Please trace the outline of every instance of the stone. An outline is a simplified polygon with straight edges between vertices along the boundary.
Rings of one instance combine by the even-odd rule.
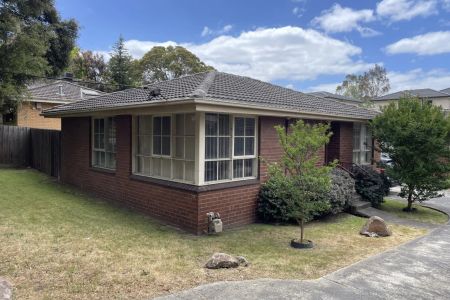
[[[4,279],[0,277],[0,300],[8,300],[12,299],[12,287],[10,283]]]
[[[249,263],[247,259],[243,256],[236,256],[236,258],[238,261],[240,266],[248,267],[249,265]]]
[[[377,216],[373,216],[368,219],[366,223],[362,228],[360,232],[360,234],[365,235],[372,237],[376,237],[380,236],[383,237],[392,235],[391,231],[388,227],[383,219]]]
[[[214,253],[207,263],[206,263],[205,267],[209,269],[230,268],[237,268],[240,264],[237,258],[225,253]]]

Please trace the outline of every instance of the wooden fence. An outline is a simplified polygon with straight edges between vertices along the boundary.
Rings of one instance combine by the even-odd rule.
[[[59,177],[60,173],[60,161],[61,157],[60,142],[60,131],[20,127],[14,126],[0,125],[0,165],[6,165],[16,167],[31,167],[52,176]]]

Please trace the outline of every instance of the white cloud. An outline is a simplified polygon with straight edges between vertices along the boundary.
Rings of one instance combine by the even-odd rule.
[[[436,0],[383,0],[377,4],[376,10],[378,15],[388,19],[392,22],[400,21],[405,20],[410,20],[416,17],[420,16],[424,17],[432,15],[438,13]]]
[[[420,68],[404,72],[388,72],[388,76],[390,80],[391,87],[391,91],[393,92],[410,89],[429,88],[437,90],[441,90],[450,87],[450,72],[446,70],[436,69],[428,71],[424,71]]]
[[[450,0],[442,0],[442,6],[445,10],[450,12]]]
[[[202,38],[203,37],[211,35],[218,35],[225,34],[231,31],[234,25],[228,24],[226,25],[220,29],[216,30],[213,30],[206,26],[203,29],[201,33]]]
[[[324,74],[341,74],[356,73],[367,70],[374,63],[367,63],[358,58],[361,53],[362,49],[347,42],[332,38],[315,30],[288,26],[288,27],[259,29],[242,33],[238,36],[220,36],[202,44],[179,44],[195,54],[203,61],[221,71],[248,76],[267,81],[280,80],[299,80],[312,79]],[[141,57],[155,45],[177,45],[172,41],[161,43],[146,41],[129,40],[124,44],[135,58]]]
[[[430,55],[446,53],[450,53],[450,31],[440,31],[438,32],[430,32],[422,35],[418,35],[411,38],[405,38],[387,46],[386,49],[387,53],[391,54],[408,53],[414,53],[420,55]]]
[[[302,17],[305,11],[305,8],[300,7],[296,6],[298,7],[294,7],[292,11],[292,12],[295,16],[299,18]]]
[[[316,26],[321,28],[327,32],[333,33],[336,32],[349,32],[355,30],[359,31],[363,36],[371,36],[376,35],[376,31],[372,29],[363,27],[360,23],[365,23],[370,22],[376,20],[372,9],[368,9],[358,10],[354,10],[351,8],[343,7],[338,4],[334,4],[330,9],[323,11],[320,16],[316,17],[312,20],[312,24]]]

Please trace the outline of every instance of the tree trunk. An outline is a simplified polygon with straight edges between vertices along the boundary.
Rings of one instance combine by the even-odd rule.
[[[407,198],[408,204],[405,210],[405,211],[410,212],[412,211],[412,207],[413,201],[412,199],[413,191],[414,190],[410,189],[408,195],[408,200]]]
[[[304,237],[304,223],[303,219],[300,220],[301,236],[300,243],[303,243]]]

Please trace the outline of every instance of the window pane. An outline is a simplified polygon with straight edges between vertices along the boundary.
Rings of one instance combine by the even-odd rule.
[[[98,134],[98,149],[104,149],[105,145],[104,144],[104,134]]]
[[[194,180],[195,169],[194,162],[185,162],[185,180],[191,182],[195,181]]]
[[[182,137],[176,137],[175,140],[175,157],[178,158],[184,158],[184,138]]]
[[[157,155],[161,155],[161,136],[153,136],[153,154]]]
[[[173,178],[179,180],[183,180],[184,174],[183,176],[184,170],[184,162],[180,160],[173,160]]]
[[[167,116],[163,117],[162,118],[162,134],[165,135],[170,135],[171,133],[171,117]]]
[[[233,178],[239,178],[243,177],[243,160],[234,160],[233,163]]]
[[[184,134],[185,129],[185,125],[184,114],[177,114],[175,120],[175,132],[174,134],[178,136],[183,136]]]
[[[205,142],[205,158],[208,159],[212,159],[217,158],[217,138],[215,137],[206,137]]]
[[[139,116],[138,119],[138,133],[148,135],[152,133],[151,128],[151,116]]]
[[[158,135],[162,134],[161,133],[161,117],[154,117],[153,120],[153,134]]]
[[[195,158],[195,138],[193,137],[186,137],[185,140],[185,159],[188,160],[194,160]]]
[[[254,155],[254,138],[252,137],[246,137],[245,140],[245,155]]]
[[[150,164],[150,158],[146,157],[138,157],[137,160],[137,172],[142,174],[151,175]]]
[[[355,150],[359,150],[360,148],[360,142],[361,144],[360,137],[360,132],[361,128],[360,124],[354,124],[353,131],[353,149]]]
[[[151,138],[150,136],[138,136],[138,154],[142,155],[146,155],[148,156],[152,154],[150,152]]]
[[[217,161],[209,161],[205,162],[205,182],[218,180],[217,179]]]
[[[218,180],[221,180],[230,179],[230,161],[218,161]]]
[[[230,135],[230,124],[229,119],[230,119],[229,115],[225,115],[221,114],[220,116],[219,114],[219,135],[225,136]]]
[[[170,136],[164,136],[160,139],[162,139],[162,150],[161,155],[163,155],[170,156],[171,152],[170,151]]]
[[[248,136],[255,136],[255,119],[253,118],[246,118],[245,125],[245,135]]]
[[[189,135],[194,136],[195,134],[195,114],[186,114],[185,117],[185,135]]]
[[[234,155],[236,156],[240,156],[244,155],[244,138],[242,137],[236,137],[234,140]]]
[[[171,159],[162,158],[161,172],[161,176],[167,178],[171,178]]]
[[[219,140],[219,158],[229,158],[230,156],[230,138],[228,137],[220,137]]]
[[[235,136],[244,136],[244,135],[245,129],[244,131],[245,119],[243,118],[235,118]]]
[[[218,133],[218,116],[215,114],[206,114],[205,117],[205,135],[208,136],[216,136]]]
[[[152,158],[152,174],[156,176],[161,176],[161,159],[159,158]]]
[[[98,149],[100,145],[100,138],[99,134],[94,134],[94,148],[97,148]]]
[[[106,155],[106,160],[105,164],[107,168],[115,169],[116,165],[115,153],[107,152],[106,151],[105,157]]]
[[[252,159],[248,159],[244,160],[244,177],[249,177],[253,176],[253,164],[254,160]]]

